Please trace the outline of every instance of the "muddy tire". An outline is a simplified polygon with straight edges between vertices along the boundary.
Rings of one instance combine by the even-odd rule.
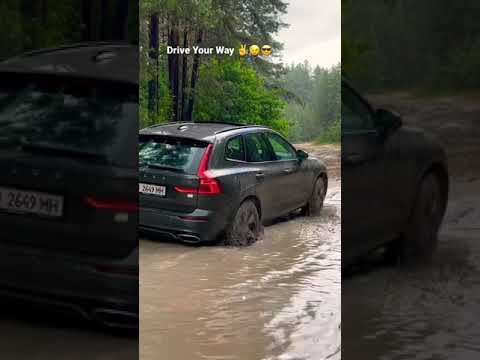
[[[225,233],[224,245],[231,246],[247,246],[257,241],[261,233],[261,225],[258,210],[255,204],[251,200],[244,201],[237,211],[232,223],[228,227]]]
[[[316,181],[313,192],[309,201],[307,205],[303,207],[301,211],[303,215],[308,216],[314,216],[319,215],[323,207],[326,193],[326,185],[324,177],[319,177]]]
[[[430,260],[438,245],[438,233],[444,216],[446,204],[446,195],[442,188],[442,184],[440,178],[435,173],[430,173],[425,176],[420,185],[418,193],[409,224],[399,243],[399,257],[402,263],[424,263]]]

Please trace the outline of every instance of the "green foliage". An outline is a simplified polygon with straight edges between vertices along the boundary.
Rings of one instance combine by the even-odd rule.
[[[140,128],[142,128],[155,124],[168,122],[171,118],[172,114],[172,95],[169,87],[166,56],[162,55],[162,51],[159,52],[159,59],[158,61],[159,71],[156,70],[157,63],[148,58],[147,52],[148,48],[141,41],[146,39],[140,38],[141,47],[140,48],[140,57],[150,61],[140,61],[140,70],[139,99],[140,109],[139,114]],[[152,80],[157,83],[159,96],[156,102],[157,109],[153,114],[149,112],[148,107],[149,98],[148,89],[148,82]]]
[[[283,116],[284,101],[273,91],[266,89],[263,80],[252,67],[242,60],[219,61],[218,59],[212,59],[201,67],[200,76],[197,92],[197,100],[194,115],[195,121],[222,121],[240,123],[265,125],[277,130],[285,135],[288,135],[288,123]]]
[[[340,133],[336,131],[339,123],[341,107],[341,88],[340,84],[341,74],[340,64],[330,69],[323,69],[317,66],[313,73],[307,61],[306,63],[288,66],[286,73],[283,78],[283,86],[291,93],[295,94],[296,98],[291,98],[285,110],[285,116],[291,124],[290,137],[293,141],[311,141],[323,136],[331,142],[336,142],[340,141]]]
[[[0,60],[27,51],[64,45],[86,41],[115,40],[128,40],[132,43],[136,43],[138,38],[138,0],[128,0],[127,18],[119,15],[123,14],[119,7],[119,0],[92,1],[88,14],[83,11],[86,0],[61,1],[45,0],[28,1],[22,0],[2,0],[0,4],[0,13],[2,17],[0,24]],[[125,33],[118,29],[126,29]]]
[[[77,24],[81,23],[76,7],[77,3],[69,1],[50,1],[47,8],[43,8],[42,5],[47,6],[47,4],[41,1],[32,2],[27,9],[21,0],[7,0],[0,3],[0,14],[2,14],[2,20],[0,23],[0,32],[2,35],[0,41],[0,58],[8,57],[22,52],[40,48],[44,48],[62,45],[69,42],[78,42],[81,37],[80,28]]]
[[[235,1],[213,0],[143,0],[140,5],[141,85],[140,93],[142,126],[181,119],[185,121],[220,121],[266,125],[279,131],[294,141],[312,141],[324,135],[332,142],[339,142],[340,96],[340,65],[331,69],[311,68],[308,62],[283,68],[280,64],[260,58],[216,57],[186,55],[168,59],[165,50],[166,45],[182,46],[186,43],[190,46],[197,45],[208,47],[219,45],[238,47],[242,44],[270,44],[275,50],[274,55],[279,55],[282,46],[274,36],[284,25],[280,18],[287,10],[287,2],[282,0],[255,0]],[[159,19],[160,48],[157,61],[148,50],[151,45],[149,36],[155,22],[151,22],[152,16]],[[149,99],[148,88],[152,81],[159,87],[159,96],[155,99],[151,90]],[[153,111],[147,110],[153,99],[157,108]],[[193,108],[192,117],[188,111]],[[197,64],[201,65],[197,73]]]
[[[341,139],[341,120],[335,120],[330,126],[325,129],[322,133],[315,141],[315,143],[319,144],[323,144],[340,143]]]
[[[405,89],[418,88],[435,91],[444,90],[467,90],[477,88],[480,84],[480,26],[478,20],[480,4],[477,0],[451,1],[426,0],[420,1],[390,0],[374,0],[366,2],[343,0],[342,25],[342,63],[346,66],[347,74],[356,85],[366,91],[373,91],[387,89]]]

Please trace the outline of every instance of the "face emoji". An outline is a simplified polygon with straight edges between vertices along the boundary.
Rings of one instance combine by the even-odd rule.
[[[271,46],[267,45],[264,45],[261,49],[262,55],[265,56],[270,56],[272,54],[272,50]]]
[[[255,57],[259,55],[260,51],[260,49],[257,45],[254,45],[250,46],[250,54]]]
[[[241,45],[240,49],[239,50],[239,55],[242,57],[246,56],[248,54],[247,50],[246,45]]]

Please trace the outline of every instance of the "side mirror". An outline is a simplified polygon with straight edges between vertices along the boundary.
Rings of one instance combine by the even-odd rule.
[[[390,134],[394,132],[402,126],[402,121],[401,117],[397,114],[388,110],[382,109],[377,109],[375,118],[377,127],[384,136],[388,136]]]
[[[297,159],[298,157],[299,161],[303,161],[307,159],[309,157],[308,153],[304,152],[306,151],[301,150],[298,150],[296,151],[297,155]]]

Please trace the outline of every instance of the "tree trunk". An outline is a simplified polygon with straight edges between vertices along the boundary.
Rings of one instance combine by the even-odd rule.
[[[158,40],[159,30],[159,20],[158,13],[151,14],[150,21],[149,48],[149,53],[150,63],[157,64],[158,60],[159,38]],[[158,84],[155,78],[151,78],[148,83],[148,105],[149,113],[156,116],[156,108],[158,88]],[[156,70],[158,74],[158,67]]]
[[[186,115],[186,121],[192,121],[193,110],[194,106],[195,92],[195,87],[197,82],[198,76],[198,72],[200,64],[200,58],[198,54],[194,55],[192,68],[191,81],[188,107]],[[198,45],[202,42],[203,34],[202,30],[200,30],[197,35],[196,44]]]
[[[169,55],[169,71],[170,87],[172,92],[173,108],[173,112],[172,121],[178,121],[179,115],[179,59],[179,55]],[[173,47],[177,47],[179,44],[179,34],[178,29],[176,23],[171,27],[168,44]]]
[[[187,89],[188,65],[188,56],[184,54],[183,56],[182,77],[182,89],[181,94],[182,92],[181,111],[181,119],[182,121],[186,121],[186,113],[187,105],[186,103],[187,99],[186,95]],[[183,44],[184,48],[188,48],[188,31],[186,28],[184,31],[184,35]]]

